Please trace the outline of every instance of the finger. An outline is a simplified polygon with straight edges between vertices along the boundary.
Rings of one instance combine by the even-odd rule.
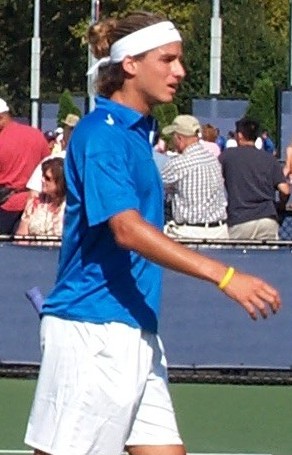
[[[256,321],[258,318],[257,310],[256,310],[255,306],[251,303],[247,302],[243,303],[241,301],[241,304],[243,307],[247,312],[251,318],[252,319]]]
[[[268,317],[268,308],[266,302],[256,295],[253,295],[251,299],[250,304],[254,307],[254,311],[257,313],[261,313],[260,314],[264,320],[265,319]]]
[[[269,286],[266,285],[264,286],[258,290],[257,295],[261,300],[266,302],[270,307],[273,312],[274,313],[275,313],[280,309],[281,305],[281,301],[279,293],[274,289]]]

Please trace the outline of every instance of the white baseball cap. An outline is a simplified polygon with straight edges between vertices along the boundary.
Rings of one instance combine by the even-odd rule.
[[[171,125],[166,126],[162,129],[162,133],[166,135],[177,133],[187,136],[193,136],[197,134],[200,130],[201,127],[199,122],[197,118],[191,115],[178,115],[173,121]]]
[[[10,111],[9,110],[9,108],[5,100],[1,98],[0,99],[0,114],[6,112]]]

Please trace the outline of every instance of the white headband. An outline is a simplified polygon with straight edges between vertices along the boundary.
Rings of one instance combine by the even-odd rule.
[[[108,65],[111,63],[117,63],[122,61],[127,56],[135,56],[169,43],[177,41],[182,41],[182,38],[172,22],[168,21],[157,23],[139,30],[128,35],[115,42],[111,47],[110,52],[110,56],[101,58],[88,70],[87,75],[91,75],[98,71],[99,67]]]

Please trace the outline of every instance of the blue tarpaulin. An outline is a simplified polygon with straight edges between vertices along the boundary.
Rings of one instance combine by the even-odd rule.
[[[279,289],[283,300],[283,308],[279,313],[265,320],[252,321],[241,307],[230,300],[212,284],[167,270],[164,273],[163,300],[160,328],[160,333],[166,349],[169,365],[183,366],[188,365],[217,365],[253,366],[279,368],[289,368],[292,364],[292,307],[291,303],[292,287],[291,272],[292,256],[290,247],[268,248],[227,247],[213,248],[204,246],[202,253],[217,258],[243,271],[261,276]],[[45,296],[54,282],[59,250],[55,248],[18,246],[10,243],[0,243],[0,254],[1,287],[0,294],[0,361],[35,362],[40,361],[39,338],[39,317],[24,293],[29,289],[37,285]]]

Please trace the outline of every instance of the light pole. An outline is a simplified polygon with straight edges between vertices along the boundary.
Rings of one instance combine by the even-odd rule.
[[[216,95],[220,94],[221,90],[221,53],[222,31],[222,21],[220,17],[220,0],[212,0],[212,7],[211,30],[211,35],[210,58],[210,67],[209,90],[210,95]]]
[[[31,43],[31,83],[30,88],[31,110],[31,126],[38,128],[40,126],[39,117],[39,109],[40,87],[40,51],[41,47],[40,32],[40,0],[34,0],[34,10],[33,33],[33,37]]]
[[[94,109],[95,105],[94,99],[95,95],[94,84],[94,74],[92,75],[88,75],[87,80],[87,88],[89,103],[89,111],[92,111]],[[99,18],[100,6],[100,0],[91,0],[91,23],[93,23],[98,22]],[[96,60],[92,54],[92,53],[89,48],[88,51],[88,70],[94,64]]]

